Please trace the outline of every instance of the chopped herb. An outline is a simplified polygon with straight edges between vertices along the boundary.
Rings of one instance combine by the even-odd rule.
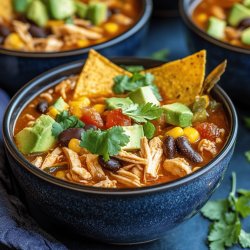
[[[214,250],[225,249],[226,247],[230,247],[238,243],[244,248],[250,248],[250,234],[245,232],[242,228],[240,219],[240,215],[244,218],[250,215],[250,191],[246,190],[238,190],[238,197],[236,194],[236,175],[234,172],[232,175],[232,190],[229,195],[227,199],[215,201],[210,201],[202,208],[201,212],[203,216],[207,218],[213,222],[210,227],[208,238],[210,250]]]
[[[107,161],[111,158],[110,157],[118,154],[123,146],[126,146],[129,141],[129,136],[125,134],[125,132],[123,128],[119,126],[115,126],[105,131],[101,131],[100,129],[96,130],[91,129],[84,132],[82,134],[80,146],[85,148],[91,152],[91,153],[103,156],[104,160]]]
[[[246,128],[250,129],[250,117],[244,117],[244,121]]]
[[[84,123],[78,119],[78,117],[71,115],[70,115],[68,111],[64,111],[62,112],[56,116],[56,121],[53,125],[52,128],[52,135],[56,137],[58,137],[59,134],[65,130],[71,128],[82,128],[84,127]]]
[[[158,51],[157,51],[153,53],[150,57],[153,59],[158,60],[167,60],[167,58],[169,54],[169,50],[165,49],[163,49]]]
[[[141,87],[147,86],[151,86],[152,89],[155,95],[160,102],[162,99],[161,95],[160,95],[158,87],[154,84],[154,77],[152,74],[148,73],[144,74],[138,73],[134,73],[132,77],[129,77],[125,75],[120,75],[114,78],[114,83],[113,90],[115,94],[122,94],[134,91]]]
[[[248,162],[250,163],[250,150],[245,152],[245,156]]]
[[[156,128],[155,127],[151,122],[148,122],[144,124],[143,127],[144,133],[147,138],[148,139],[152,139],[155,133]]]
[[[163,111],[160,107],[155,105],[151,103],[148,103],[144,105],[133,104],[127,107],[122,108],[123,113],[131,118],[136,122],[141,123],[145,123],[149,120],[153,120],[157,119],[162,115]]]
[[[130,66],[132,65],[125,66],[127,65],[122,65],[123,68],[128,71],[132,73],[136,73],[140,72],[144,70],[144,67],[140,65],[134,65]]]

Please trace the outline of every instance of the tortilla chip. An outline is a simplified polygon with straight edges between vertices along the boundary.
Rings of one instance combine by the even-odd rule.
[[[74,94],[74,99],[87,95],[88,96],[107,96],[112,94],[112,88],[114,84],[113,78],[119,75],[126,75],[131,76],[131,73],[130,73],[114,64],[106,58],[101,55],[94,50],[90,50],[88,57],[81,73],[77,82]]]
[[[161,93],[164,97],[168,99],[177,101],[188,105],[194,102],[196,96],[200,94],[203,84],[205,76],[206,56],[206,51],[202,49],[202,51],[182,59],[167,63],[159,67],[154,68],[146,70],[145,73],[152,73],[155,77],[155,83],[159,88]]]
[[[5,20],[9,20],[11,19],[13,14],[12,5],[12,1],[10,0],[1,0],[0,3],[0,17],[4,18]]]

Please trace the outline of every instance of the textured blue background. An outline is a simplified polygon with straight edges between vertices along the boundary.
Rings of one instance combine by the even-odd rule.
[[[48,231],[56,237],[60,241],[66,245],[70,249],[106,249],[113,250],[117,249],[146,250],[163,250],[167,249],[176,250],[199,250],[208,249],[206,245],[206,239],[209,222],[202,218],[200,213],[193,218],[167,234],[164,238],[155,242],[138,246],[124,246],[120,247],[101,244],[96,242],[91,242],[90,240],[67,234],[58,229],[50,228]],[[184,36],[181,22],[176,18],[169,18],[167,19],[163,19],[153,20],[150,29],[149,33],[145,40],[144,45],[138,52],[137,55],[143,57],[147,57],[148,56],[157,50],[164,49],[169,49],[170,53],[168,59],[171,60],[183,57],[189,54]],[[225,198],[229,192],[231,185],[230,178],[232,171],[237,172],[238,188],[246,188],[250,189],[250,165],[246,160],[244,156],[244,152],[250,149],[250,131],[246,129],[240,121],[240,127],[236,149],[225,178],[221,186],[213,196],[212,199]],[[6,99],[0,90],[0,122],[1,120],[1,114],[6,104]],[[240,120],[244,114],[250,116],[250,111],[248,111],[242,109],[238,109]],[[250,233],[250,220],[244,222],[244,228]],[[238,246],[231,249],[240,249]]]

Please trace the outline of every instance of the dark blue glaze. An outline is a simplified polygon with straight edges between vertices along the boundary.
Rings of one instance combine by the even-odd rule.
[[[169,230],[195,215],[219,185],[222,180],[233,152],[238,126],[236,112],[231,102],[225,93],[218,87],[214,89],[213,95],[224,104],[230,122],[230,136],[224,149],[209,165],[190,175],[177,181],[145,188],[120,190],[96,189],[62,181],[51,176],[31,165],[18,151],[13,141],[13,128],[17,117],[27,103],[44,89],[54,85],[64,77],[79,72],[83,64],[79,62],[60,67],[41,76],[29,84],[15,95],[7,109],[4,120],[3,132],[7,153],[14,179],[22,191],[33,216],[39,221],[49,222],[71,230],[84,236],[105,242],[123,244],[145,242],[160,238]],[[159,65],[157,61],[137,59],[115,59],[116,64],[135,64],[143,65],[147,68]]]
[[[110,57],[115,56],[131,56],[135,54],[141,44],[144,40],[148,26],[148,22],[152,11],[152,0],[141,0],[143,8],[141,17],[137,24],[128,31],[117,37],[109,41],[87,48],[71,51],[55,53],[30,53],[9,51],[4,49],[0,49],[0,86],[12,95],[26,83],[38,75],[54,67],[77,60],[86,58],[88,51],[92,48],[102,53],[102,54]]]
[[[193,9],[199,1],[195,0],[180,0],[180,7],[181,15],[186,27],[186,36],[188,45],[191,52],[195,52],[204,49],[206,49],[208,53],[208,60],[207,67],[210,72],[215,67],[221,62],[226,59],[228,60],[228,64],[227,69],[223,77],[223,81],[221,81],[221,85],[230,96],[232,98],[237,102],[248,104],[250,104],[250,59],[250,50],[233,46],[220,41],[213,38],[208,35],[203,31],[197,28],[191,19]]]

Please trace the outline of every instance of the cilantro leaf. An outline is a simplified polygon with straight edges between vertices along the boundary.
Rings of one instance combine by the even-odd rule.
[[[244,218],[248,217],[250,214],[250,197],[244,196],[242,196],[238,198],[236,202],[235,207],[236,211],[238,211],[241,215]]]
[[[250,117],[244,117],[244,119],[243,117],[246,128],[250,129]]]
[[[144,133],[147,138],[148,139],[152,139],[155,133],[156,128],[155,127],[151,122],[148,122],[144,124],[143,127]]]
[[[91,152],[91,153],[96,154],[103,156],[105,161],[108,161],[110,157],[118,154],[123,146],[126,146],[129,141],[129,136],[125,134],[124,130],[122,127],[116,126],[104,131],[91,129],[83,132],[82,134],[80,146],[85,148]]]
[[[158,51],[157,51],[153,53],[150,57],[153,59],[158,60],[167,60],[167,58],[169,54],[169,50],[165,49],[163,49]]]
[[[240,245],[244,248],[250,248],[250,233],[247,233],[242,229],[240,233],[239,240]]]
[[[151,103],[146,103],[148,104],[142,105],[134,104],[127,107],[122,108],[122,112],[126,115],[133,119],[136,122],[141,123],[145,123],[149,120],[153,120],[157,119],[162,115],[163,111],[160,107],[155,105]]]
[[[246,152],[245,151],[245,156],[248,162],[250,163],[250,150]]]
[[[59,134],[65,130],[71,128],[80,128],[84,127],[84,123],[77,118],[76,116],[70,115],[68,111],[64,111],[62,112],[56,116],[56,122],[53,124],[52,129],[52,134],[53,136],[58,137]]]
[[[123,68],[128,71],[132,73],[135,73],[140,72],[144,70],[144,67],[140,65],[122,65]]]
[[[245,196],[250,197],[250,191],[245,189],[240,189],[236,191],[238,192],[238,193]]]
[[[228,209],[228,207],[229,205],[227,200],[219,200],[217,201],[211,201],[207,202],[207,203],[201,210],[202,215],[207,218],[211,220],[220,220],[220,219],[225,213]]]
[[[143,74],[137,72],[135,73],[134,73],[132,77],[128,77],[127,75],[120,75],[114,78],[114,83],[113,90],[115,94],[122,94],[134,91],[141,87],[149,86],[151,87],[153,92],[158,100],[161,101],[162,99],[161,95],[160,95],[158,87],[154,84],[154,77],[153,75],[149,73]]]

